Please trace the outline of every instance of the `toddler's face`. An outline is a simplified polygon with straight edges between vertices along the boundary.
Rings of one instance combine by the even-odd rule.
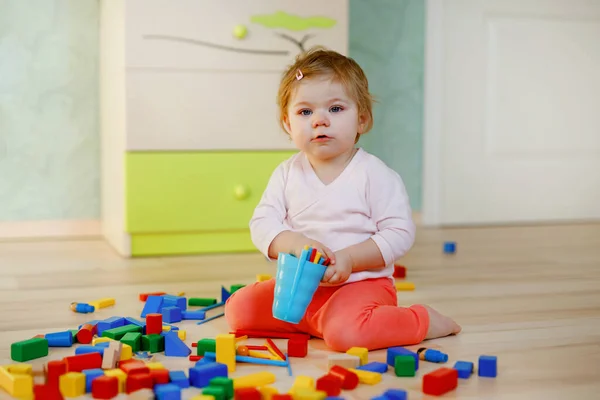
[[[364,126],[364,121],[359,118],[357,105],[346,93],[342,84],[334,81],[329,77],[321,77],[309,79],[303,78],[292,96],[288,110],[285,126],[295,145],[311,158],[323,161],[330,160],[351,152],[354,146],[357,133],[362,133]]]

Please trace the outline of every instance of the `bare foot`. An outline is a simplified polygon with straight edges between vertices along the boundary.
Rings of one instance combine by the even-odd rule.
[[[448,317],[441,314],[437,311],[430,307],[425,305],[424,307],[427,309],[429,316],[429,328],[425,339],[432,339],[447,336],[453,334],[458,334],[462,328],[455,321]]]

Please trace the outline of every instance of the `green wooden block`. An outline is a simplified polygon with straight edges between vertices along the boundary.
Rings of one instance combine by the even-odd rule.
[[[410,355],[401,355],[395,357],[395,372],[396,376],[401,377],[415,377],[415,358]]]
[[[208,386],[202,390],[202,394],[205,395],[209,395],[213,396],[215,400],[226,400],[226,392],[225,388],[221,387],[212,386]]]
[[[74,344],[78,343],[77,336],[77,334],[78,330],[70,330],[72,334],[73,340],[73,344]]]
[[[23,341],[12,343],[11,348],[11,358],[15,361],[22,362],[30,360],[47,356],[49,348],[48,344],[48,340],[44,338],[34,338]]]
[[[224,389],[225,391],[225,396],[226,400],[228,400],[232,399],[234,395],[234,391],[233,380],[229,378],[223,377],[218,377],[211,379],[209,382],[209,386],[214,387],[220,387]]]
[[[149,335],[143,335],[141,338],[141,343],[142,351],[148,351],[152,353],[164,352],[165,344],[164,336],[157,334],[151,334]]]
[[[231,285],[230,289],[230,293],[232,294],[236,291],[247,285],[241,284],[233,284],[235,285]]]
[[[197,355],[202,356],[203,356],[205,352],[212,352],[216,353],[216,341],[215,339],[211,339],[205,338],[207,339],[202,339],[197,342]]]
[[[191,306],[207,306],[212,305],[217,303],[217,300],[214,298],[189,298],[188,301],[188,305]]]
[[[121,342],[128,345],[132,347],[132,350],[134,353],[140,351],[142,334],[138,332],[127,332],[120,340]]]
[[[130,325],[126,325],[119,327],[110,329],[102,331],[102,337],[108,337],[114,340],[120,341],[126,334],[131,332],[135,332],[142,333],[142,327],[132,324],[128,324]]]

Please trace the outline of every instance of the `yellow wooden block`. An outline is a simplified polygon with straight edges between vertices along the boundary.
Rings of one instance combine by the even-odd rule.
[[[411,291],[415,289],[415,285],[413,284],[415,283],[402,281],[403,282],[397,282],[395,283],[395,287],[397,291]]]
[[[12,364],[7,366],[7,369],[9,373],[14,374],[19,374],[32,375],[33,367],[31,364]]]
[[[92,340],[92,345],[94,346],[99,343],[108,342],[113,341],[113,339],[106,337],[97,337]]]
[[[31,375],[27,374],[16,374],[10,373],[8,369],[0,366],[0,388],[2,388],[6,391],[13,397],[25,397],[33,395],[33,379]]]
[[[150,370],[166,369],[165,368],[162,363],[158,362],[150,362],[146,363],[146,365]]]
[[[215,400],[214,396],[210,395],[206,395],[202,394],[200,395],[195,396],[191,398],[189,399],[191,400]]]
[[[274,383],[276,379],[275,375],[272,372],[265,371],[234,378],[233,381],[234,389],[241,388],[253,387],[257,387],[266,385]]]
[[[315,387],[315,379],[309,376],[305,376],[299,375],[301,376],[297,376],[289,392],[291,394],[295,397],[295,394],[298,390],[303,389],[309,389],[314,391]]]
[[[165,332],[169,332],[171,330],[171,326],[165,325],[162,326],[162,331]]]
[[[64,374],[59,377],[59,388],[62,395],[66,397],[76,397],[84,395],[86,392],[86,378],[84,373],[78,372],[69,372]]]
[[[185,292],[180,292],[176,295],[179,297],[181,297],[185,295]]]
[[[372,385],[379,383],[382,379],[382,375],[379,373],[370,371],[353,369],[353,368],[348,369],[356,374],[357,374],[360,383],[362,383]]]
[[[121,349],[121,354],[119,360],[122,361],[131,359],[133,354],[132,348],[130,345],[123,343]]]
[[[108,376],[115,376],[118,378],[119,382],[119,391],[120,393],[125,392],[125,383],[126,385],[127,374],[122,370],[117,368],[115,369],[105,370],[105,375]]]
[[[327,393],[323,391],[318,391],[314,389],[304,388],[299,388],[292,394],[293,400],[323,400],[327,397]]]
[[[367,348],[357,347],[353,347],[348,350],[347,350],[346,354],[357,356],[359,357],[360,361],[360,365],[364,365],[368,363],[368,350]]]
[[[262,399],[265,400],[271,400],[272,396],[279,393],[277,389],[271,386],[262,386],[257,388],[260,391]]]
[[[177,333],[180,340],[185,341],[187,335],[185,330],[178,330]]]
[[[357,368],[360,364],[360,358],[354,355],[342,353],[337,353],[328,355],[328,369],[335,365],[338,365],[345,368]]]
[[[96,310],[102,308],[108,307],[114,305],[115,303],[115,299],[113,298],[103,298],[93,301],[87,303],[93,306],[94,306]]]
[[[236,349],[235,334],[218,334],[215,339],[216,339],[216,362],[226,364],[230,373],[235,371],[236,367],[236,363],[235,359],[236,355]]]
[[[257,282],[261,282],[266,281],[272,279],[272,276],[268,274],[257,274],[256,277]]]

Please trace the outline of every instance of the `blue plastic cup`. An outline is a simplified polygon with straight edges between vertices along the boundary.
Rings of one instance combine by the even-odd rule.
[[[326,270],[326,266],[306,261],[306,256],[304,251],[300,258],[294,256],[286,253],[279,253],[277,264],[276,282],[274,292],[274,300],[272,310],[274,318],[295,324],[299,323],[303,317]]]

